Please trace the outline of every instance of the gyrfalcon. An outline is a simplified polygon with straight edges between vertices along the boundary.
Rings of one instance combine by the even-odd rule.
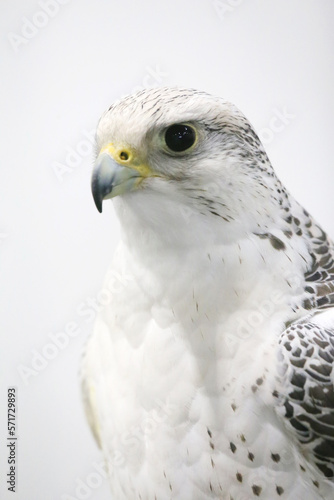
[[[108,271],[93,335],[88,342],[82,367],[83,391],[88,420],[107,463],[113,500],[279,500],[334,500],[334,372],[334,247],[328,236],[280,182],[252,125],[233,104],[199,91],[176,88],[155,88],[142,91],[115,102],[101,117],[96,133],[97,157],[92,176],[92,193],[99,212],[105,199],[112,198],[121,226],[121,240]]]

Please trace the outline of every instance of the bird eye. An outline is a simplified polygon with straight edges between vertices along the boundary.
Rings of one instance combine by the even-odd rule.
[[[176,152],[182,152],[188,149],[195,143],[196,139],[196,133],[193,127],[185,124],[174,124],[167,128],[165,132],[165,142],[167,146],[171,151]]]

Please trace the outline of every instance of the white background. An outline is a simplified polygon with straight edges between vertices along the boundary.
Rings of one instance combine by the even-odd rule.
[[[97,295],[119,235],[119,228],[110,203],[105,204],[103,215],[97,213],[90,194],[90,175],[94,154],[91,140],[87,139],[102,112],[118,97],[140,87],[158,85],[181,85],[208,91],[231,100],[243,111],[263,137],[268,152],[279,177],[333,237],[334,233],[333,171],[332,150],[334,115],[334,69],[333,64],[334,0],[166,0],[159,2],[151,0],[61,0],[12,0],[0,3],[1,47],[1,167],[0,266],[2,289],[0,309],[1,325],[1,346],[0,445],[1,499],[40,500],[59,500],[87,498],[109,499],[107,482],[96,472],[94,464],[102,460],[86,423],[80,398],[79,367],[83,346],[93,327],[93,319],[79,315],[78,306]],[[6,443],[6,388],[13,385],[18,388],[17,494],[8,492],[3,478],[8,469]],[[64,336],[69,344],[57,352],[49,335],[64,332],[71,322],[78,324],[77,337]],[[34,352],[42,356],[43,350],[56,356],[32,367]],[[278,112],[289,116],[282,122],[275,121]],[[78,489],[78,485],[88,482],[92,487]],[[28,369],[25,377],[18,372]]]

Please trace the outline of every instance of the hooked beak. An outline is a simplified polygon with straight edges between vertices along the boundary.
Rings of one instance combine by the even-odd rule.
[[[95,204],[99,212],[101,213],[103,200],[114,197],[133,190],[137,187],[143,177],[139,171],[129,166],[122,165],[116,162],[109,153],[105,151],[100,153],[98,157],[93,171],[91,184],[92,192]]]

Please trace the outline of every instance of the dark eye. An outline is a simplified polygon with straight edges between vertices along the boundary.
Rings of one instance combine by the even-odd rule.
[[[169,149],[175,152],[180,152],[184,151],[188,149],[195,143],[196,137],[196,133],[194,129],[190,126],[185,124],[174,124],[167,128],[165,135],[165,142]]]

